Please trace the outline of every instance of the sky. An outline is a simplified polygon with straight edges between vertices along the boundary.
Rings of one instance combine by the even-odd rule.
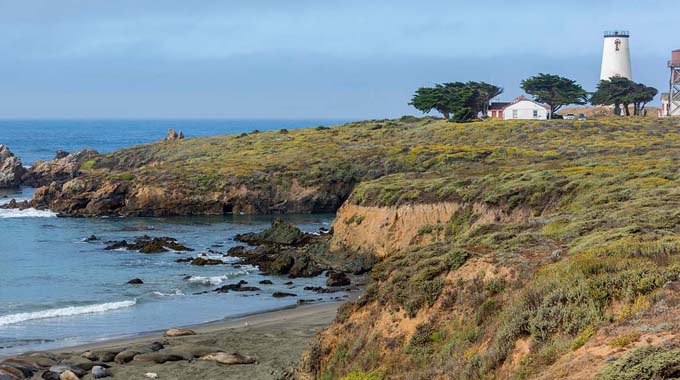
[[[673,11],[678,0],[565,0],[561,1],[357,0],[198,0],[0,0],[0,118],[216,118],[355,119],[396,117],[419,113],[407,104],[416,88],[443,82],[478,80],[500,85],[506,90],[499,100],[510,100],[522,93],[518,85],[524,78],[542,72],[568,76],[593,91],[599,77],[603,31],[613,29],[630,30],[634,80],[666,90],[669,75],[666,63],[672,50],[680,48],[680,26]]]

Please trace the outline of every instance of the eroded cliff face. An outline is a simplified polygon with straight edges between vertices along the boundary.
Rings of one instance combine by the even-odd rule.
[[[444,202],[428,204],[413,204],[391,207],[383,207],[361,206],[346,202],[338,211],[333,227],[334,233],[331,247],[332,251],[346,251],[374,255],[381,259],[415,245],[431,243],[444,239],[447,234],[447,225],[454,215],[464,209],[476,217],[470,229],[484,224],[516,222],[530,218],[531,212],[528,208],[518,208],[508,212],[499,207],[493,207],[480,203],[469,205],[453,202]]]

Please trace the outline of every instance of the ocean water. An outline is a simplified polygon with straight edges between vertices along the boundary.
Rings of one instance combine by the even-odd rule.
[[[48,211],[29,210],[0,210],[0,356],[129,336],[176,326],[196,324],[294,305],[300,299],[327,301],[342,294],[321,295],[302,290],[304,286],[323,286],[325,277],[292,280],[294,285],[285,285],[289,278],[262,276],[255,267],[241,266],[234,261],[226,265],[198,267],[174,261],[179,258],[196,256],[211,249],[221,253],[238,244],[232,240],[236,234],[262,230],[270,225],[273,217],[232,215],[215,217],[155,218],[60,218]],[[0,121],[0,143],[5,144],[28,164],[53,157],[55,149],[72,150],[91,147],[103,152],[160,139],[170,127],[184,131],[187,137],[245,132],[255,129],[263,130],[337,124],[342,121],[313,121],[163,121],[99,121],[55,122]],[[152,236],[171,236],[197,251],[185,253],[142,254],[134,251],[104,250],[106,240],[130,240],[146,234]],[[305,231],[314,232],[330,226],[334,215],[290,215],[284,217]],[[260,288],[261,292],[233,292],[222,294],[211,292],[216,287],[242,280]],[[33,197],[34,188],[0,192],[0,203]],[[278,299],[271,297],[274,291],[294,292],[299,297]],[[141,277],[144,285],[128,285],[127,280]],[[94,234],[101,240],[86,243],[83,239]],[[265,278],[272,280],[275,285],[258,285]]]
[[[56,150],[74,151],[85,148],[92,148],[104,153],[125,147],[157,141],[165,137],[169,128],[183,131],[186,138],[248,132],[255,130],[265,131],[285,128],[290,129],[305,127],[338,125],[348,121],[335,119],[323,120],[233,120],[228,120],[0,120],[0,144],[6,144],[14,154],[20,158],[25,165],[30,165],[36,161],[52,159]]]

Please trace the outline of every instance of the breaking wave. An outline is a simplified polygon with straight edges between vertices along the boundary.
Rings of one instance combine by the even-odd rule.
[[[56,217],[57,215],[55,212],[39,210],[32,208],[22,210],[16,209],[0,209],[0,219],[13,218],[43,218]]]
[[[239,268],[235,270],[230,271],[226,274],[221,276],[213,276],[209,277],[199,276],[192,276],[187,279],[188,282],[198,284],[209,285],[213,285],[215,286],[220,285],[226,281],[233,278],[250,274],[259,270],[256,266],[248,265],[244,265]]]
[[[174,289],[171,291],[166,293],[159,291],[153,291],[152,294],[159,297],[181,296],[182,296],[186,295],[179,289]]]
[[[0,326],[4,326],[28,321],[77,315],[99,313],[133,306],[137,303],[136,299],[131,301],[125,301],[105,303],[85,306],[76,306],[38,311],[34,312],[12,314],[3,316],[0,316]]]

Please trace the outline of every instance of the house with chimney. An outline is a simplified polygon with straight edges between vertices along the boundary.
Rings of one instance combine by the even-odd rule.
[[[536,102],[523,96],[520,96],[512,102],[497,102],[491,103],[486,114],[489,118],[493,118],[509,120],[515,119],[520,120],[544,120],[549,119],[551,110],[550,106]]]

